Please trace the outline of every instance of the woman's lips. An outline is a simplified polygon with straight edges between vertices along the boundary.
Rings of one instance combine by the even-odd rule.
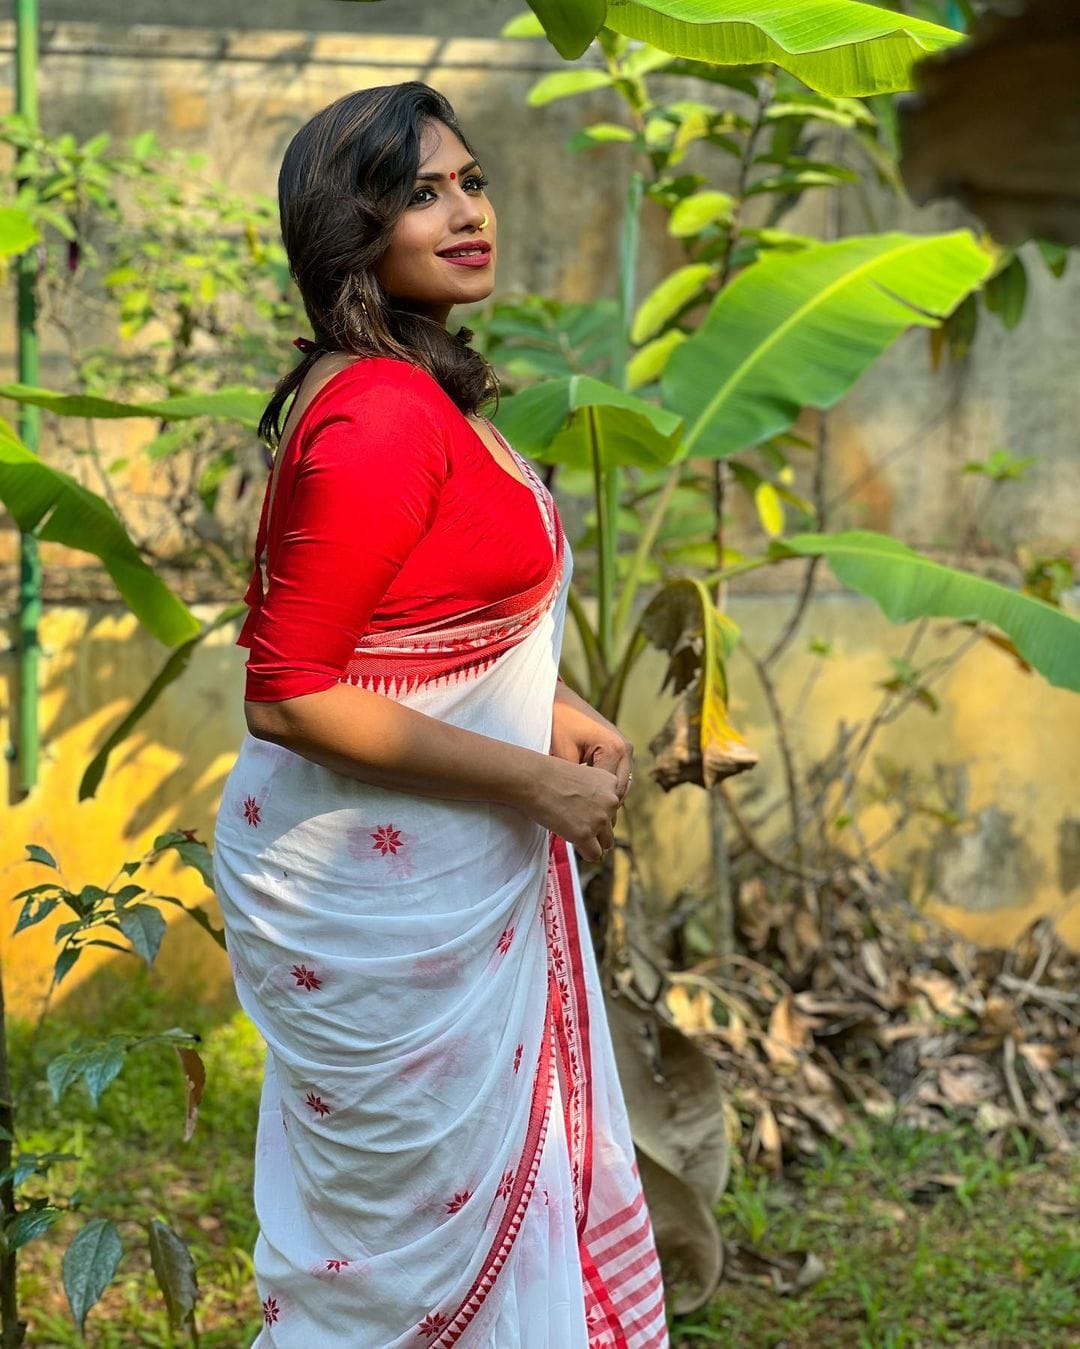
[[[486,267],[490,262],[492,255],[491,250],[475,255],[438,255],[442,260],[455,265],[476,268]]]

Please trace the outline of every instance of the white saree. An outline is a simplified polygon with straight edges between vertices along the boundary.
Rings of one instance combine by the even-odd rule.
[[[265,1324],[252,1349],[443,1349],[661,1349],[668,1344],[661,1276],[616,1074],[574,856],[566,843],[509,806],[419,797],[363,784],[247,735],[224,790],[216,831],[215,874],[239,1000],[268,1044],[255,1162],[256,1276]],[[572,561],[551,496],[526,461],[517,456],[552,538],[553,566],[543,584],[488,608],[424,630],[372,633],[357,646],[347,679],[457,726],[547,754]]]

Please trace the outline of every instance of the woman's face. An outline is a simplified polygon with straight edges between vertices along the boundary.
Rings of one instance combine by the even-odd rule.
[[[375,275],[389,296],[413,302],[415,306],[444,325],[452,305],[483,301],[494,288],[496,227],[495,213],[485,194],[486,180],[478,164],[457,136],[442,121],[432,120],[426,124],[421,137],[420,160],[413,198],[396,223],[389,246],[375,268]],[[456,262],[441,255],[456,247],[484,248],[482,254]]]

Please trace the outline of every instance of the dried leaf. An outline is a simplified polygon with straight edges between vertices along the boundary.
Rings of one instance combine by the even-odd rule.
[[[643,1153],[639,1157],[640,1174],[658,1249],[663,1261],[668,1304],[675,1314],[684,1315],[697,1310],[708,1302],[718,1286],[724,1265],[724,1248],[720,1233],[710,1208],[697,1193],[669,1171]]]
[[[652,1011],[634,1007],[624,997],[608,996],[605,1001],[620,1081],[625,1096],[642,1179],[660,1253],[674,1287],[671,1304],[680,1313],[696,1310],[711,1298],[722,1271],[723,1248],[712,1210],[728,1182],[729,1146],[723,1095],[715,1065],[683,1033],[659,1019]]]
[[[725,1277],[733,1281],[753,1283],[770,1289],[777,1294],[786,1295],[802,1290],[820,1279],[827,1272],[824,1263],[813,1252],[798,1250],[768,1256],[750,1246],[732,1242],[726,1244]]]
[[[792,1070],[798,1067],[801,1055],[812,1041],[811,1028],[817,1023],[812,1019],[799,1013],[794,1006],[792,995],[789,990],[773,1008],[770,1018],[767,1036],[764,1041],[764,1047],[771,1064],[776,1068]]]
[[[770,1172],[777,1174],[782,1170],[782,1137],[777,1119],[769,1105],[764,1104],[757,1118],[750,1144],[749,1155],[750,1162],[756,1161],[760,1158],[762,1165]]]
[[[667,1006],[677,1027],[687,1035],[712,1034],[719,1030],[714,1018],[712,998],[705,989],[691,990],[682,984],[676,983],[667,990],[666,1000]]]
[[[185,1082],[185,1123],[183,1133],[183,1141],[190,1141],[193,1136],[206,1079],[205,1068],[199,1054],[191,1048],[177,1046],[176,1051],[180,1060]]]
[[[655,758],[649,774],[666,791],[686,781],[710,789],[724,779],[753,767],[759,758],[733,726],[728,717],[725,661],[738,639],[738,628],[716,608],[704,583],[684,576],[666,584],[652,599],[641,616],[638,628],[648,641],[671,657],[662,686],[670,684],[674,693],[682,694],[667,723],[648,745]]]
[[[925,994],[934,1010],[942,1015],[959,1018],[966,1010],[951,979],[936,970],[914,974],[909,977],[909,984],[914,988]]]
[[[941,1093],[950,1104],[956,1106],[974,1107],[985,1101],[993,1099],[999,1089],[995,1072],[983,1061],[973,1056],[957,1055],[939,1070],[938,1079]]]
[[[1044,1043],[1029,1043],[1018,1046],[1020,1053],[1028,1063],[1041,1072],[1050,1072],[1058,1062],[1060,1055],[1059,1049],[1055,1045]]]

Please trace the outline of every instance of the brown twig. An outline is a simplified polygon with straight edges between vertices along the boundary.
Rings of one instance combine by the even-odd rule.
[[[774,725],[785,778],[792,834],[792,845],[796,867],[801,873],[804,869],[804,864],[801,834],[801,817],[800,794],[793,750],[788,732],[785,713],[769,673],[760,658],[755,655],[745,642],[741,642],[740,647],[753,667],[766,698]]]
[[[813,595],[815,579],[821,560],[820,554],[808,559],[804,572],[801,589],[793,611],[783,629],[762,659],[766,668],[770,667],[788,647],[801,624]],[[828,444],[828,419],[825,411],[819,413],[813,477],[813,500],[815,508],[815,532],[822,532],[827,526],[827,513],[824,495],[825,469]]]
[[[756,838],[749,822],[741,811],[726,783],[721,782],[718,787],[718,792],[748,850],[755,854],[770,867],[801,881],[812,884],[821,884],[828,880],[828,872],[800,868],[785,861],[770,850]]]

